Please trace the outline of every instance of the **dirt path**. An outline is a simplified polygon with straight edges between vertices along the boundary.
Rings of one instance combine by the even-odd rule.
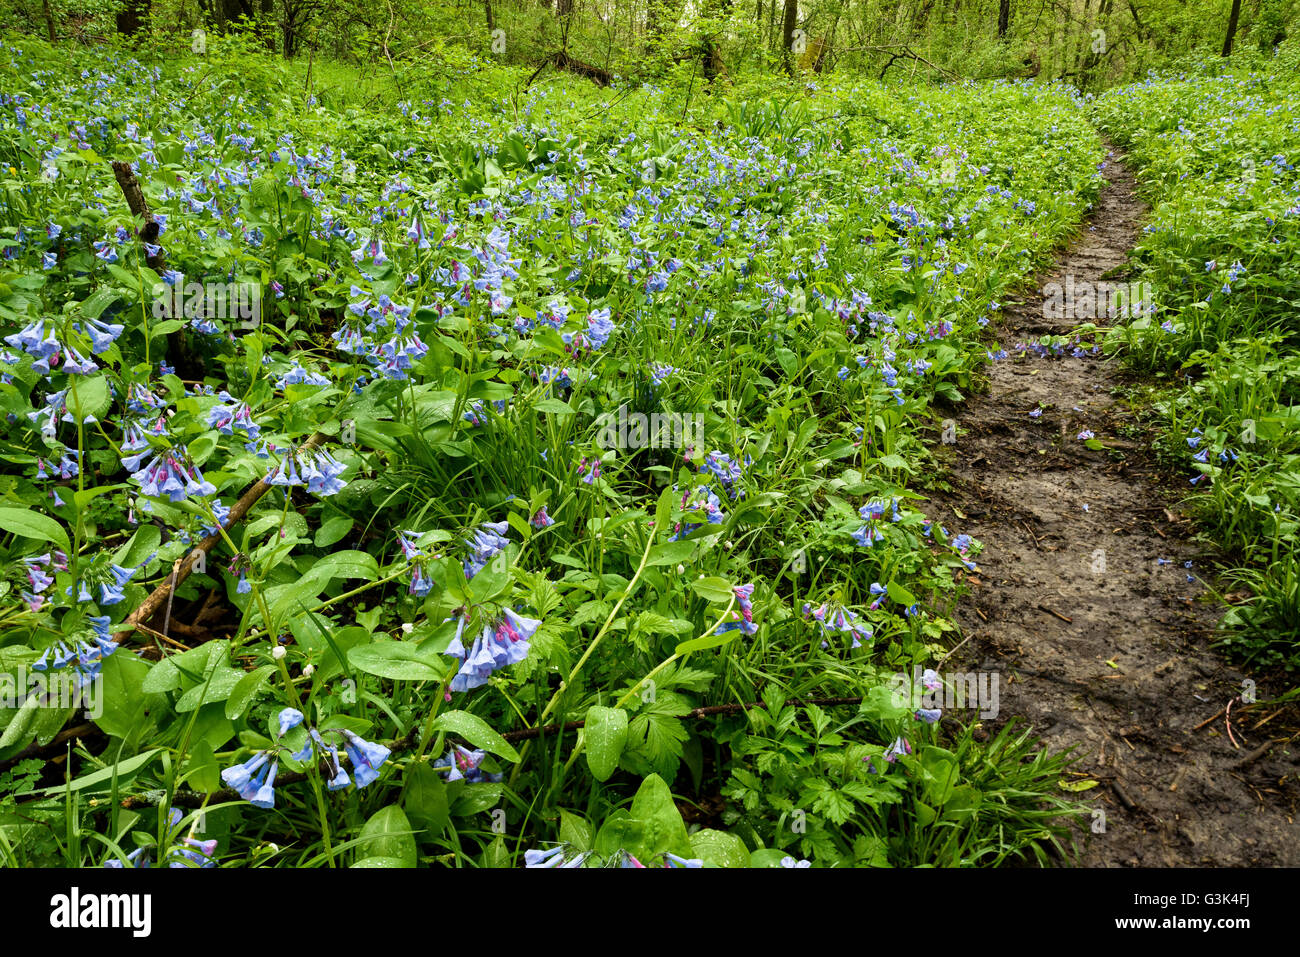
[[[1173,494],[1160,481],[1146,441],[1126,441],[1120,428],[1134,425],[1110,393],[1122,380],[1116,365],[1098,358],[1041,358],[1016,351],[1015,344],[1068,332],[1077,320],[1044,320],[1042,287],[1051,282],[1096,282],[1121,271],[1147,211],[1134,192],[1134,175],[1112,154],[1104,171],[1108,182],[1078,239],[1019,301],[1005,303],[1001,343],[1011,357],[990,365],[990,393],[971,398],[958,413],[956,443],[945,448],[952,490],[935,496],[937,518],[983,542],[979,578],[958,614],[968,640],[957,653],[966,668],[1000,676],[999,725],[1012,717],[1026,718],[1051,749],[1078,747],[1076,771],[1101,784],[1081,795],[1104,813],[1104,832],[1081,835],[1081,865],[1094,866],[1299,865],[1300,746],[1294,741],[1244,759],[1289,724],[1288,715],[1252,731],[1273,709],[1232,710],[1231,742],[1223,714],[1201,726],[1243,691],[1243,677],[1207,647],[1206,636],[1218,613],[1203,600],[1201,555],[1188,539],[1190,527],[1166,507]],[[1086,428],[1123,451],[1090,451],[1076,436]]]

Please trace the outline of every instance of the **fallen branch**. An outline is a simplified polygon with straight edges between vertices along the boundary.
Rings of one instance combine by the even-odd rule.
[[[61,731],[48,744],[42,745],[34,742],[12,757],[0,762],[0,771],[6,770],[27,759],[48,756],[60,751],[65,743],[71,740],[102,735],[102,731],[92,723],[86,722]]]
[[[114,160],[111,165],[118,184],[134,217],[143,222],[137,233],[137,237],[144,246],[146,265],[155,272],[161,274],[166,266],[165,253],[159,242],[161,227],[149,207],[139,183],[129,163]],[[192,355],[183,328],[167,334],[168,353],[176,370],[182,377],[201,379],[204,369],[202,361]]]
[[[1282,743],[1288,740],[1285,736],[1268,740],[1230,766],[1231,770],[1240,770],[1248,766],[1266,754],[1268,750],[1277,744]]]
[[[205,555],[224,539],[217,533],[206,538],[185,557],[177,562],[167,580],[158,586],[125,620],[124,624],[131,625],[133,630],[151,618],[170,597],[174,591],[190,574],[200,555]],[[223,528],[229,528],[242,520],[255,503],[272,487],[264,479],[260,479],[244,493],[231,509]],[[326,437],[323,433],[317,432],[304,441],[292,454],[308,450],[322,443]],[[141,631],[147,632],[151,629],[140,627]]]
[[[533,81],[548,65],[569,72],[586,77],[602,87],[609,87],[613,81],[613,74],[603,68],[575,58],[562,49],[545,57],[537,68],[524,84],[522,89],[527,90]]]

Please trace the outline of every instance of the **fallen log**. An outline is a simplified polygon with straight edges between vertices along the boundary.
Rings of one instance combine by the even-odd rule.
[[[223,539],[219,532],[204,539],[182,559],[178,559],[166,581],[161,584],[125,619],[124,623],[133,626],[143,626],[160,608],[165,600],[169,602],[175,590],[191,573],[200,555],[205,555]],[[262,478],[252,485],[230,509],[224,528],[230,528],[243,519],[254,504],[272,487]],[[317,431],[293,451],[294,455],[310,449],[321,444],[327,436]]]
[[[159,242],[161,227],[148,205],[141,186],[129,163],[113,160],[112,166],[116,180],[133,216],[143,222],[136,235],[145,248],[145,261],[147,266],[160,275],[166,267],[166,255]],[[184,327],[166,335],[169,359],[182,379],[201,380],[205,371],[203,361],[191,351]],[[148,290],[145,295],[153,293]]]

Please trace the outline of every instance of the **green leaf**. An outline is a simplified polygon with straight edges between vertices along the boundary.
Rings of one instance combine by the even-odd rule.
[[[747,868],[750,864],[750,854],[742,839],[728,832],[709,829],[702,829],[691,836],[692,856],[703,860],[706,866],[715,867]]]
[[[439,657],[423,651],[416,644],[399,641],[383,640],[351,648],[347,653],[348,662],[356,669],[365,673],[392,680],[431,681],[441,681],[445,672]]]
[[[65,399],[68,410],[77,422],[83,422],[90,418],[99,418],[107,409],[111,401],[111,395],[106,377],[102,375],[88,377],[73,376],[73,383],[66,392]]]
[[[637,857],[644,863],[655,857],[669,851],[681,857],[690,857],[693,852],[685,826],[672,798],[670,788],[658,774],[652,774],[645,779],[634,797],[630,811],[631,818],[641,825],[641,840]]]
[[[463,711],[455,710],[440,714],[433,724],[435,729],[457,734],[475,746],[511,762],[517,762],[521,759],[515,748],[487,724],[482,718]]]
[[[560,415],[571,415],[575,414],[574,409],[563,401],[553,397],[549,397],[538,402],[533,407],[535,411]]]
[[[892,581],[887,584],[887,591],[890,599],[904,606],[910,606],[917,603],[917,600],[913,594],[904,587]]]
[[[50,542],[60,546],[66,553],[71,551],[70,541],[65,530],[55,519],[35,511],[7,507],[0,509],[0,529],[23,537]]]
[[[314,542],[317,547],[324,548],[334,544],[343,539],[353,527],[354,521],[351,516],[333,516],[325,521],[315,533]]]
[[[629,715],[624,709],[590,706],[586,713],[584,736],[588,766],[597,781],[604,782],[615,772],[627,741]]]
[[[104,287],[97,290],[80,304],[80,310],[83,316],[89,319],[98,319],[105,309],[119,298],[119,293],[111,288]]]
[[[450,809],[447,786],[441,775],[425,762],[409,767],[403,778],[402,804],[409,818],[423,827],[427,838],[440,836],[450,822]]]
[[[204,705],[225,702],[234,689],[246,675],[242,670],[219,663],[212,669],[210,680],[206,672],[203,679],[180,696],[173,707],[178,714],[195,710]]]
[[[646,563],[651,566],[670,565],[681,563],[689,560],[695,549],[697,543],[693,541],[678,541],[654,546],[650,550]]]
[[[220,773],[221,769],[214,754],[211,744],[205,740],[200,740],[191,748],[187,765],[188,781],[192,788],[206,792],[216,791],[221,785]]]
[[[713,576],[701,579],[697,579],[691,582],[691,589],[708,601],[718,603],[726,603],[731,601],[735,596],[732,586],[725,580],[719,577]]]
[[[41,795],[64,794],[70,791],[77,792],[97,787],[101,785],[108,786],[112,781],[115,771],[120,785],[123,780],[141,769],[157,756],[162,749],[155,748],[109,767],[91,773],[76,779],[69,784],[48,788],[37,793]]]
[[[149,327],[149,335],[150,339],[158,338],[177,331],[185,326],[185,321],[177,318],[169,318]]]
[[[100,729],[110,735],[125,738],[145,716],[145,702],[142,684],[150,669],[147,662],[132,655],[113,654],[103,661],[96,703],[101,714],[91,716]]]
[[[671,486],[664,489],[657,503],[654,518],[654,531],[661,534],[668,526],[673,504],[677,494]]]
[[[25,699],[17,712],[8,724],[0,738],[0,751],[19,743],[27,743],[28,739],[35,735],[31,729],[38,714],[41,699],[40,695],[32,694]]]
[[[361,859],[356,866],[376,866],[413,868],[416,864],[418,851],[410,822],[399,806],[391,804],[372,815],[363,827],[358,840],[358,855]],[[377,858],[391,860],[397,863],[368,864],[363,863],[368,859],[372,861]]]
[[[232,720],[236,720],[241,716],[257,695],[266,681],[275,670],[275,666],[269,664],[260,667],[244,675],[235,685],[226,701],[224,710],[226,717]]]
[[[587,851],[592,849],[593,831],[591,824],[582,816],[564,809],[559,809],[560,818],[559,837],[561,842],[569,845],[577,851]]]
[[[778,848],[761,848],[749,854],[749,867],[762,869],[771,868],[781,868],[781,862],[784,858],[792,856],[786,851]]]
[[[130,540],[115,552],[114,563],[126,567],[134,567],[140,565],[147,556],[156,551],[161,542],[161,531],[156,525],[146,524],[140,526],[132,536]]]
[[[688,640],[677,645],[674,651],[675,655],[682,656],[696,651],[705,650],[726,644],[738,638],[742,633],[738,628],[722,634],[714,634]]]

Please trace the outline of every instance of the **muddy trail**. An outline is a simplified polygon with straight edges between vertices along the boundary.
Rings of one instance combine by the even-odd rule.
[[[936,447],[949,469],[948,490],[934,494],[935,517],[984,544],[971,595],[958,606],[965,639],[948,666],[999,675],[1000,701],[993,728],[1015,718],[1027,721],[1051,750],[1075,748],[1079,759],[1067,781],[1099,783],[1078,795],[1097,810],[1078,834],[1081,866],[1300,866],[1300,785],[1296,711],[1249,705],[1251,684],[1208,646],[1218,612],[1200,578],[1211,573],[1210,558],[1189,539],[1194,530],[1173,508],[1185,479],[1160,474],[1146,438],[1131,441],[1139,426],[1111,393],[1125,381],[1116,363],[1097,356],[1048,358],[1015,347],[1069,332],[1078,321],[1044,319],[1042,290],[1049,283],[1119,281],[1146,212],[1121,157],[1112,152],[1104,170],[1107,181],[1079,236],[1028,292],[1004,304],[1000,343],[1010,356],[989,366],[989,392],[973,396],[957,410],[955,443]],[[1110,449],[1093,451],[1077,436],[1089,429]],[[1271,691],[1262,680],[1255,694],[1263,702]]]

